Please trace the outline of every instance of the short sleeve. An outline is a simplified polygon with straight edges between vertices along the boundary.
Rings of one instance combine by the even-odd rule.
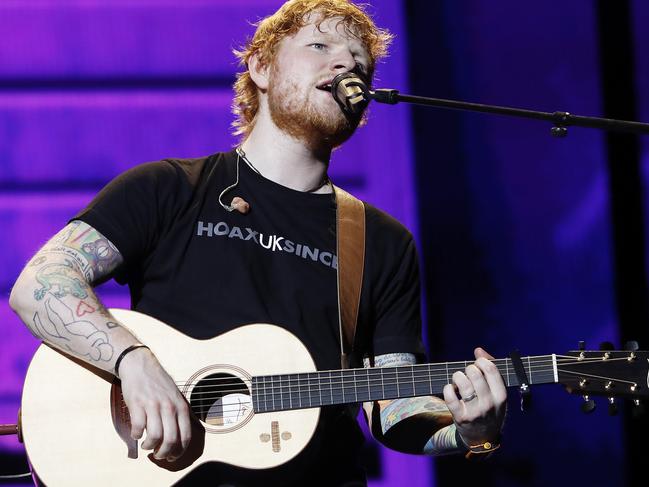
[[[389,353],[412,353],[420,356],[426,354],[421,338],[421,303],[418,256],[414,240],[409,231],[393,218],[366,204],[367,239],[366,250],[366,274],[364,278],[364,302],[365,315],[370,323],[366,323],[372,331],[372,337],[367,337],[371,344],[372,354],[376,356]]]
[[[139,165],[119,175],[100,191],[87,207],[74,216],[71,220],[81,220],[96,229],[115,245],[124,259],[124,264],[116,270],[115,277],[118,282],[123,283],[127,281],[128,270],[135,267],[152,252],[158,239],[173,217],[183,192],[183,176],[181,171],[169,161],[160,161]]]

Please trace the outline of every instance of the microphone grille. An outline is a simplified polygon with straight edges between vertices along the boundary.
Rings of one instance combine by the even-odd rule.
[[[346,111],[352,114],[358,114],[366,107],[369,101],[365,93],[366,87],[362,80],[355,74],[350,72],[339,74],[332,82],[332,93],[334,97],[342,107]]]

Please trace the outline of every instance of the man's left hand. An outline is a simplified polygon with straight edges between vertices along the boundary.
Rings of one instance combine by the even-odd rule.
[[[494,358],[481,348],[476,348],[474,352],[476,360],[472,365],[467,366],[464,373],[459,371],[453,374],[452,383],[445,386],[443,390],[444,399],[452,415],[458,431],[463,441],[469,446],[481,445],[487,442],[498,442],[506,410],[506,388],[497,367],[491,362]]]

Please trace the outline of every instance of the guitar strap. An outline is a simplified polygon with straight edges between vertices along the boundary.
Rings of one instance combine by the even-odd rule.
[[[354,347],[363,277],[365,250],[365,210],[362,201],[336,186],[333,185],[336,203],[337,272],[337,284],[339,323],[341,346],[341,368],[349,368]]]

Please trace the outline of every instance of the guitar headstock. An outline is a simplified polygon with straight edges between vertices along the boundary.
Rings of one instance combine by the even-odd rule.
[[[586,402],[583,409],[586,413],[594,408],[594,403],[588,398],[592,395],[609,397],[609,404],[614,404],[614,398],[619,397],[631,399],[638,405],[640,400],[649,398],[649,352],[645,351],[631,350],[624,351],[608,350],[592,351],[581,350],[568,352],[565,356],[557,356],[557,364],[558,382],[564,385],[569,393],[583,395]]]

